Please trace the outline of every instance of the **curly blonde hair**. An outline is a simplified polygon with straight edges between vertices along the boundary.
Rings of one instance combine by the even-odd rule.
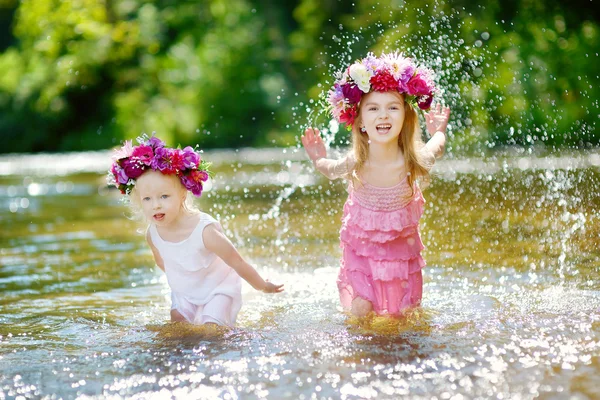
[[[403,101],[405,114],[402,128],[398,140],[398,145],[403,154],[405,160],[408,184],[414,190],[414,183],[419,179],[426,184],[430,181],[429,171],[430,167],[422,155],[421,150],[425,145],[421,136],[422,131],[419,124],[419,120],[417,112],[409,103],[404,101],[404,95],[396,93]],[[361,132],[360,128],[361,124],[361,115],[362,107],[359,107],[356,122],[353,126],[352,131],[352,151],[356,161],[352,174],[352,180],[359,180],[359,172],[365,164],[368,157],[369,139],[367,133]]]

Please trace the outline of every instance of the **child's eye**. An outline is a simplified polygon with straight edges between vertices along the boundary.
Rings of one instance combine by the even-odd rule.
[[[162,199],[166,199],[170,196],[168,195],[164,194],[166,195],[162,195],[161,197]]]
[[[375,111],[378,109],[375,107],[369,107],[368,110],[371,111]]]
[[[389,108],[392,110],[398,110],[398,107],[397,106],[393,106]]]
[[[145,201],[149,201],[151,199],[149,197],[145,197],[141,200]]]

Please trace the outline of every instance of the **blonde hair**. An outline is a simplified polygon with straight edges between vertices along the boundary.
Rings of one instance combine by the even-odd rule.
[[[410,187],[414,190],[414,183],[420,178],[426,185],[430,180],[428,164],[424,159],[422,155],[421,150],[425,145],[422,139],[417,111],[407,102],[403,100],[405,114],[402,128],[398,140],[398,145],[403,154],[406,166],[407,180]],[[359,172],[365,164],[368,158],[369,139],[366,133],[361,132],[360,128],[362,119],[361,114],[362,107],[359,106],[358,113],[352,128],[352,149],[356,162],[352,174],[352,180],[359,180]],[[391,92],[396,94],[404,99],[404,95],[397,93]]]

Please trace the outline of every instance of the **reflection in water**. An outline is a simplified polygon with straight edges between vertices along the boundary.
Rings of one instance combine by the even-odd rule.
[[[248,178],[242,186],[237,164],[217,166],[217,178],[208,202],[238,246],[264,272],[287,286],[282,296],[266,296],[246,288],[237,328],[224,330],[169,323],[168,287],[161,272],[154,268],[137,222],[122,218],[126,210],[116,194],[105,190],[97,172],[38,177],[11,174],[0,178],[0,221],[6,228],[0,234],[0,398],[62,397],[67,398],[293,398],[413,398],[595,398],[600,391],[600,300],[599,207],[600,172],[592,157],[584,154],[568,164],[558,157],[551,165],[538,165],[536,159],[485,161],[446,161],[425,195],[429,205],[422,226],[427,249],[423,306],[403,319],[351,318],[340,311],[335,284],[339,254],[337,235],[344,187],[327,181],[295,180],[296,176],[306,176],[306,170],[291,162],[282,176],[280,164],[248,163],[242,172]]]

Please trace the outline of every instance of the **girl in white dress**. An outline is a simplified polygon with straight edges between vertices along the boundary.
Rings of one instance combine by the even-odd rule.
[[[130,196],[132,203],[139,206],[149,225],[146,234],[146,239],[152,251],[156,263],[166,274],[172,297],[171,321],[188,322],[195,324],[205,324],[209,323],[233,327],[242,304],[240,276],[257,290],[269,293],[283,292],[283,285],[277,285],[263,279],[253,267],[245,261],[224,234],[220,223],[209,215],[186,206],[188,191],[197,196],[201,195],[204,184],[208,178],[208,164],[201,159],[199,152],[187,146],[184,150],[165,147],[164,143],[154,136],[138,138],[140,144],[134,147],[129,140],[113,157],[114,162],[109,173],[109,183],[119,188],[123,194]]]

